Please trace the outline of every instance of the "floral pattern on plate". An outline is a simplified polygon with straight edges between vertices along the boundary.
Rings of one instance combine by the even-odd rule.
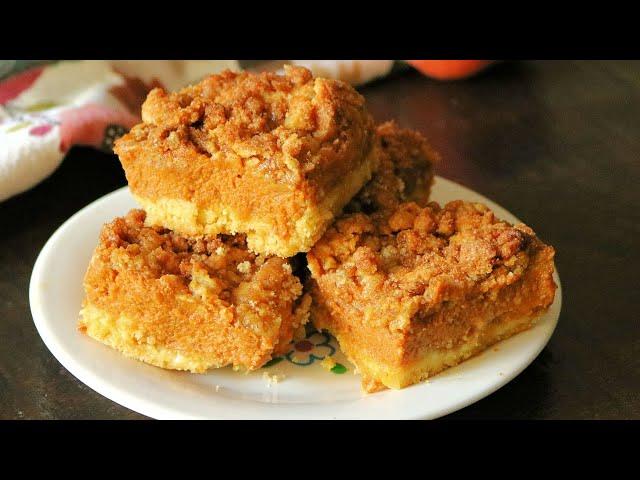
[[[267,368],[276,365],[284,360],[296,366],[308,367],[316,362],[322,363],[322,361],[335,355],[338,350],[335,339],[327,333],[317,331],[310,327],[307,329],[305,338],[291,343],[290,350],[284,356],[276,357],[265,364],[262,368]],[[344,374],[348,369],[341,363],[335,362],[331,362],[330,367],[325,367],[329,371],[336,374]]]

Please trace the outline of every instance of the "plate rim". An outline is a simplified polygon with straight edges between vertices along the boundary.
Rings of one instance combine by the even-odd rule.
[[[50,324],[46,320],[41,292],[37,280],[42,277],[48,259],[58,239],[75,226],[75,221],[87,210],[108,203],[111,198],[120,195],[130,187],[123,186],[98,198],[81,208],[58,227],[43,246],[34,264],[29,285],[29,302],[33,321],[39,334],[45,345],[62,366],[78,380],[99,394],[130,410],[155,419],[219,419],[232,418],[221,415],[217,417],[208,417],[193,415],[167,405],[161,405],[119,386],[117,382],[106,380],[78,361],[60,344],[56,340]],[[553,278],[557,286],[554,301],[550,307],[557,309],[557,313],[553,319],[544,338],[540,338],[538,346],[527,359],[499,379],[488,384],[474,393],[441,409],[434,415],[426,415],[415,409],[403,419],[435,419],[462,409],[490,395],[510,382],[528,368],[546,346],[556,330],[562,307],[562,287],[557,268],[554,268]],[[446,184],[478,197],[479,201],[485,202],[493,209],[501,210],[519,222],[522,222],[507,209],[474,190],[449,179],[436,175],[435,182]],[[277,408],[268,414],[258,415],[254,418],[272,419],[284,417],[273,414]],[[397,391],[409,395],[408,390]],[[299,408],[299,404],[287,406]],[[286,409],[287,405],[279,404],[279,406]],[[354,418],[347,416],[341,416],[338,418]],[[317,418],[309,414],[309,418]],[[329,418],[324,416],[318,418]]]

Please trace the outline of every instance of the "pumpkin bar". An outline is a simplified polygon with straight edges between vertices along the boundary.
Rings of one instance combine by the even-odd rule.
[[[371,177],[378,165],[378,144],[372,117],[366,110],[364,98],[349,85],[339,81],[313,77],[309,71],[300,67],[285,67],[284,75],[267,72],[261,74],[225,72],[207,78],[173,94],[157,88],[150,92],[142,108],[142,122],[117,141],[114,150],[119,156],[133,195],[146,212],[148,225],[160,225],[186,236],[245,233],[249,249],[257,253],[289,257],[308,250],[317,241],[334,218]]]
[[[162,368],[203,372],[208,369],[230,365],[237,369],[250,370],[259,368],[274,356],[286,353],[289,344],[295,334],[303,332],[308,317],[310,298],[302,295],[302,285],[294,274],[289,261],[278,257],[267,257],[249,252],[244,235],[205,236],[198,239],[186,238],[164,228],[144,226],[145,212],[133,209],[124,217],[118,218],[104,226],[84,280],[85,296],[78,330],[130,357]]]
[[[540,241],[530,228],[522,224],[513,226],[496,218],[489,208],[481,204],[455,201],[442,207],[433,202],[421,207],[414,202],[403,203],[391,211],[382,211],[369,215],[362,213],[347,214],[336,221],[307,255],[311,275],[312,319],[316,328],[327,330],[335,335],[343,351],[356,366],[362,376],[363,390],[370,392],[386,388],[398,389],[419,382],[480,352],[499,341],[531,327],[538,316],[547,310],[553,300],[556,286],[552,277],[554,270],[554,249]]]
[[[399,127],[395,121],[389,121],[376,126],[376,134],[380,143],[380,163],[378,169],[372,178],[345,208],[345,212],[350,213],[357,212],[372,213],[376,211],[394,209],[402,202],[413,201],[424,207],[429,201],[430,192],[434,177],[433,166],[439,162],[440,157],[420,132]]]

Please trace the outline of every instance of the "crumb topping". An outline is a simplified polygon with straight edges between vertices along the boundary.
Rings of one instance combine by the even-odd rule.
[[[483,204],[455,201],[441,207],[433,201],[423,208],[412,202],[402,204],[395,210],[368,215],[359,213],[342,216],[325,234],[308,255],[310,269],[315,278],[332,274],[336,285],[352,282],[369,292],[382,292],[395,297],[425,296],[429,301],[438,302],[474,291],[487,291],[495,286],[512,284],[521,277],[529,262],[528,248],[535,237],[533,231],[524,225],[513,226],[497,219],[491,211]]]
[[[401,202],[413,201],[424,207],[428,202],[430,188],[433,178],[433,165],[439,161],[439,156],[433,149],[422,134],[413,130],[400,128],[394,121],[389,121],[376,126],[376,134],[381,146],[380,166],[373,178],[346,207],[345,211],[371,213],[383,209],[391,209],[397,207]]]
[[[251,264],[247,261],[246,261],[239,263],[237,266],[237,270],[242,273],[249,273],[251,269]]]
[[[135,269],[157,278],[167,275],[173,275],[188,283],[192,292],[202,296],[206,294],[218,296],[221,300],[231,302],[244,291],[243,283],[258,280],[267,290],[291,276],[291,268],[286,260],[278,257],[267,257],[252,253],[247,249],[245,237],[241,235],[224,235],[189,238],[178,235],[171,231],[160,227],[149,227],[144,225],[145,215],[144,210],[132,210],[126,216],[117,218],[105,227],[101,234],[100,248],[108,250],[114,270],[121,270],[125,262],[129,269]]]
[[[331,356],[326,356],[320,363],[320,364],[325,370],[329,371],[336,366],[336,362],[335,361]]]

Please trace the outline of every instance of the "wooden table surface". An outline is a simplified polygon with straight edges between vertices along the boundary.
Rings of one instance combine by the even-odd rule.
[[[640,254],[640,62],[552,61],[503,63],[473,80],[456,83],[436,83],[409,70],[361,88],[377,121],[395,118],[403,125],[423,131],[444,158],[436,173],[465,185],[498,202],[533,227],[540,236],[557,248],[557,265],[563,285],[563,307],[556,333],[538,358],[520,376],[494,394],[448,417],[459,419],[617,419],[640,418]],[[29,308],[28,287],[31,271],[39,251],[55,229],[82,206],[127,183],[116,157],[85,148],[74,148],[53,176],[32,190],[0,204],[0,419],[132,419],[145,418],[93,392],[67,372],[49,352],[35,330]]]

